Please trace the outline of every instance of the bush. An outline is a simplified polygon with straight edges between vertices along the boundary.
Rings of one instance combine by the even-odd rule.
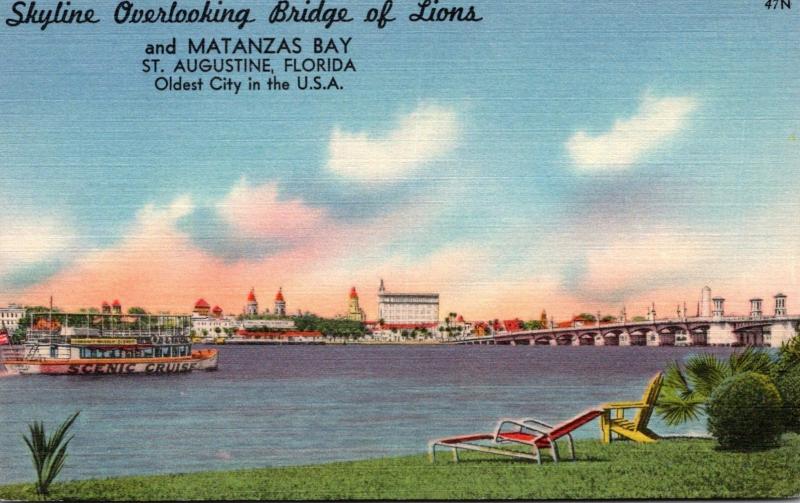
[[[712,393],[706,408],[708,416],[708,429],[724,450],[759,450],[777,446],[784,427],[784,423],[781,397],[775,385],[767,376],[753,372],[745,372],[725,379]]]
[[[774,381],[783,401],[783,415],[785,422],[785,429],[792,432],[800,433],[800,364],[780,373],[776,373],[774,377]]]

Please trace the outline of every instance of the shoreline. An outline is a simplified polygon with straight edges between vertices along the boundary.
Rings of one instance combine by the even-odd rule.
[[[284,499],[295,500],[352,499],[430,499],[453,500],[476,499],[521,499],[742,498],[784,498],[800,495],[800,435],[786,434],[779,449],[749,453],[724,452],[716,450],[714,440],[692,438],[665,438],[654,444],[613,443],[607,446],[596,440],[577,440],[576,445],[577,461],[563,461],[556,464],[546,457],[542,465],[475,453],[462,454],[460,463],[453,463],[448,452],[441,452],[432,465],[425,454],[306,465],[74,480],[54,483],[52,499],[103,500]],[[35,499],[31,483],[0,485],[0,499]]]

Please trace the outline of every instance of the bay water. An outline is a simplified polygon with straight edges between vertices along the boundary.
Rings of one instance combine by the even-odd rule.
[[[689,355],[703,350],[727,357],[729,348],[629,347],[457,346],[346,346],[220,346],[220,370],[174,375],[6,376],[0,379],[0,483],[33,481],[34,471],[22,435],[32,420],[44,420],[50,432],[72,412],[80,410],[62,479],[70,479],[307,464],[423,453],[429,439],[462,433],[489,432],[500,417],[535,417],[553,424],[606,401],[639,399],[649,379],[671,360],[683,360]],[[704,420],[669,428],[654,414],[650,427],[660,434],[705,435]],[[600,438],[597,420],[577,431],[576,437]]]

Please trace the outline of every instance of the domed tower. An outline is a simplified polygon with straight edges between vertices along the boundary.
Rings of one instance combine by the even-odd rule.
[[[193,312],[200,316],[207,316],[209,313],[210,306],[207,301],[201,298],[196,301]]]
[[[110,304],[106,301],[103,301],[102,305],[101,306],[101,313],[106,314],[110,314],[111,312],[111,308]]]
[[[258,315],[258,303],[255,296],[254,291],[252,287],[247,297],[247,302],[245,308],[245,315],[250,316],[254,316]]]
[[[350,291],[349,299],[348,314],[347,318],[350,320],[363,322],[366,318],[364,310],[360,308],[359,302],[359,298],[355,287],[353,286]]]
[[[277,293],[275,298],[274,309],[274,314],[281,317],[286,316],[286,303],[284,297],[282,293],[282,286]]]
[[[117,315],[121,314],[122,310],[121,302],[117,299],[115,299],[112,303],[111,307],[112,309],[112,313]]]

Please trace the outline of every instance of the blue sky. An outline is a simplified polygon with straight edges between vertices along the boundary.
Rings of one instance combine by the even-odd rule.
[[[262,8],[255,11],[259,21],[240,31],[228,27],[118,26],[109,21],[116,1],[91,2],[104,22],[92,27],[0,27],[6,69],[0,75],[0,192],[4,201],[0,271],[0,301],[44,301],[51,292],[66,305],[92,305],[110,296],[157,308],[179,309],[202,295],[236,312],[251,285],[268,295],[282,285],[295,306],[332,314],[344,310],[351,283],[363,290],[368,311],[379,276],[399,288],[442,291],[443,307],[475,316],[533,316],[543,308],[563,316],[589,309],[642,311],[650,301],[693,303],[705,283],[743,306],[750,295],[800,294],[798,285],[800,153],[800,107],[797,12],[767,12],[759,1],[713,2],[473,2],[484,22],[419,26],[403,19],[416,2],[394,2],[398,21],[381,31],[359,21],[327,30],[313,26],[268,26]],[[152,77],[138,72],[145,44],[190,36],[353,36],[351,56],[359,72],[341,76],[345,90],[320,93],[160,93],[152,90]],[[328,2],[361,12],[376,1]],[[261,6],[273,2],[225,1],[226,6]],[[151,242],[175,255],[137,246]],[[164,278],[182,283],[171,292]]]

